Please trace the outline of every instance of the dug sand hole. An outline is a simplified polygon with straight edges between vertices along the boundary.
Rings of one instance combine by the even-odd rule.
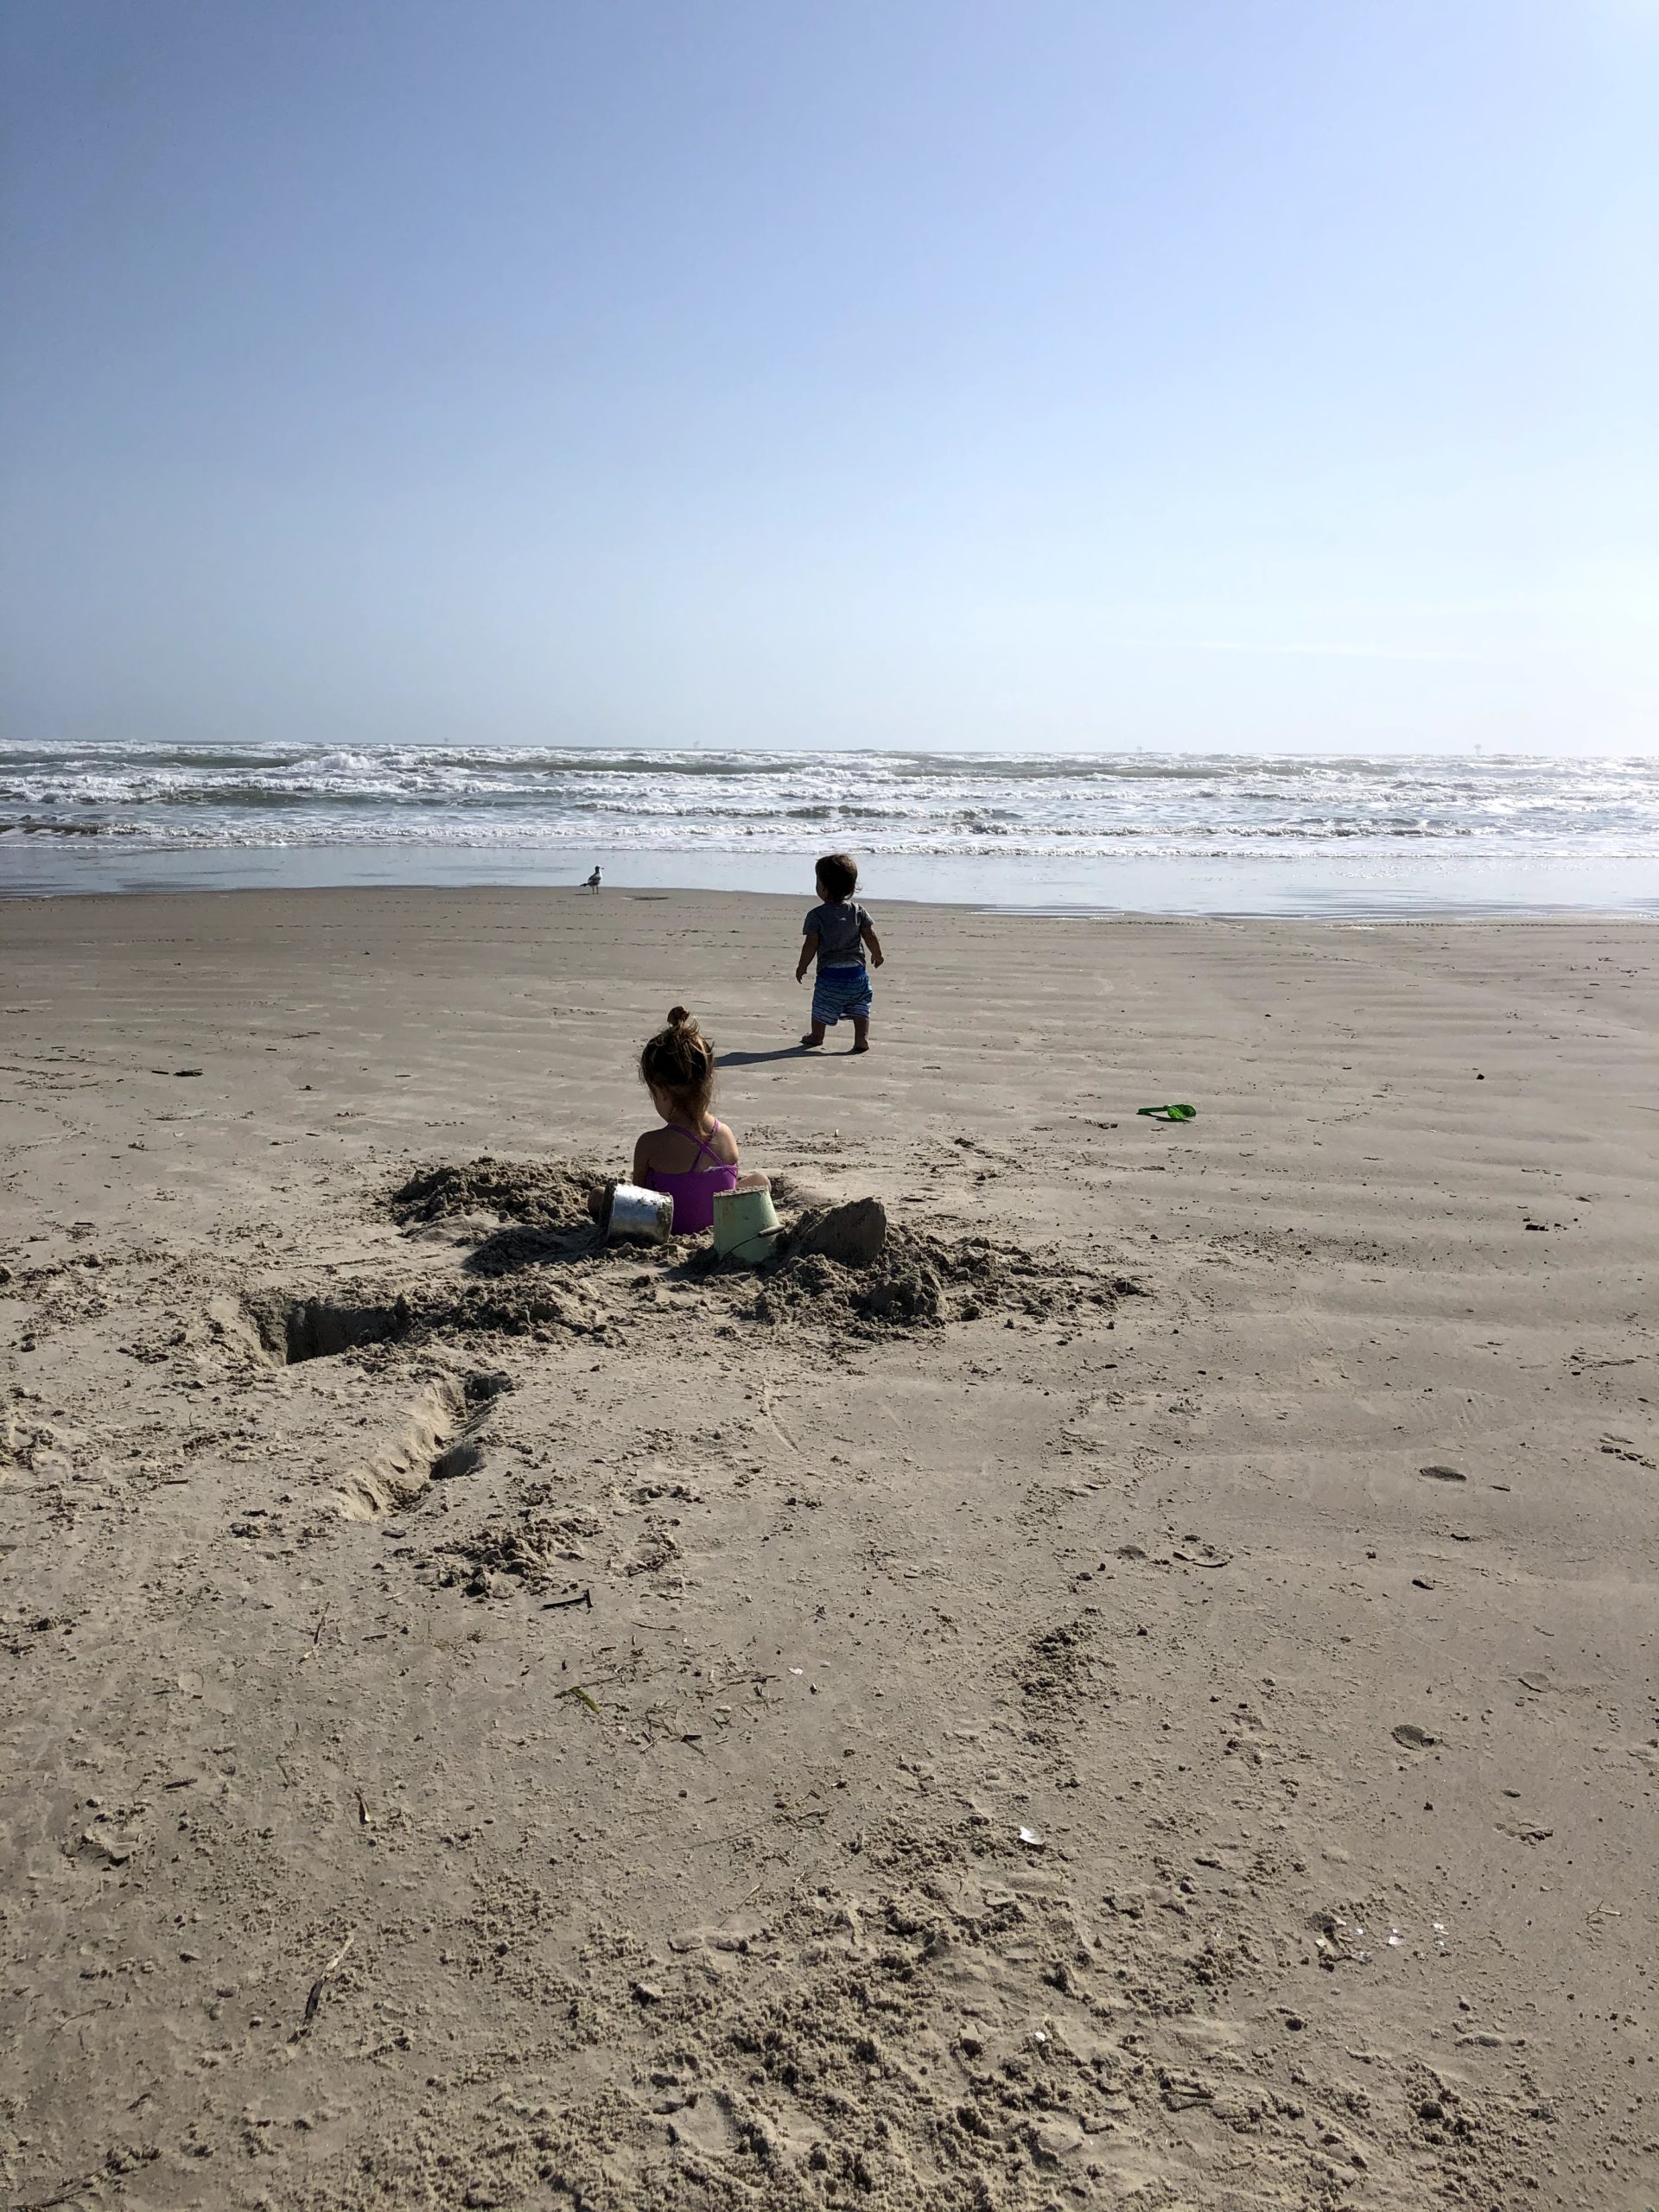
[[[388,1304],[271,1294],[252,1295],[244,1300],[244,1310],[272,1365],[295,1364],[394,1339],[406,1334],[413,1320],[407,1301],[401,1297]]]
[[[423,1389],[400,1429],[365,1463],[349,1470],[335,1497],[343,1519],[372,1522],[417,1504],[434,1484],[474,1473],[483,1460],[480,1433],[492,1403],[511,1386],[505,1376],[496,1373],[435,1376]]]

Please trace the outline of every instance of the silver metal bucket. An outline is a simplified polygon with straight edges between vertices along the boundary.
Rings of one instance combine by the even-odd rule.
[[[673,1202],[671,1193],[654,1192],[624,1181],[609,1185],[601,1225],[607,1242],[629,1241],[664,1245],[672,1233]]]

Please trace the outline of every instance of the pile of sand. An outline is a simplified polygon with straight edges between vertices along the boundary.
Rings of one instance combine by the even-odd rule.
[[[551,1230],[588,1227],[587,1199],[590,1189],[607,1179],[602,1167],[586,1162],[551,1160],[503,1160],[485,1154],[466,1163],[440,1163],[416,1173],[388,1194],[387,1204],[393,1219],[406,1227],[459,1217],[485,1215]]]
[[[1039,1253],[983,1236],[947,1236],[895,1224],[875,1198],[791,1211],[785,1183],[773,1190],[786,1230],[774,1258],[758,1269],[720,1259],[709,1244],[680,1239],[662,1249],[603,1243],[585,1208],[598,1171],[580,1161],[500,1160],[486,1154],[467,1163],[438,1163],[411,1176],[389,1195],[391,1211],[407,1228],[449,1220],[493,1218],[504,1226],[477,1239],[463,1264],[464,1281],[429,1281],[391,1300],[360,1284],[353,1295],[389,1325],[371,1325],[371,1334],[416,1338],[589,1329],[652,1312],[664,1281],[692,1285],[728,1319],[805,1332],[830,1340],[868,1340],[1001,1314],[1044,1319],[1110,1306],[1142,1288],[1129,1277],[1090,1270],[1057,1253]]]
[[[997,1313],[1046,1319],[1084,1306],[1109,1309],[1121,1296],[1141,1294],[1141,1286],[1127,1277],[1090,1273],[1056,1253],[1038,1253],[982,1236],[948,1237],[889,1224],[877,1201],[864,1198],[838,1208],[804,1215],[766,1274],[747,1314],[767,1324],[825,1328],[864,1338],[979,1319]]]

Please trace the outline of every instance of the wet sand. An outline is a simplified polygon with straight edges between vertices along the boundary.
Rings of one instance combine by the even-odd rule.
[[[1049,2208],[1645,2207],[1659,2190],[1654,2005],[1659,1397],[1659,937],[1639,922],[1338,925],[1020,918],[883,905],[874,1053],[798,1055],[798,899],[498,890],[101,898],[3,904],[0,1824],[0,2177],[13,2205]],[[766,1279],[709,1270],[692,1252],[596,1254],[572,1211],[587,1167],[619,1170],[644,1119],[632,1058],[675,1000],[702,1014],[726,1056],[719,1108],[795,1215],[870,1193],[887,1209],[888,1249],[868,1270],[803,1257]],[[1199,1107],[1185,1127],[1135,1115],[1169,1098]]]

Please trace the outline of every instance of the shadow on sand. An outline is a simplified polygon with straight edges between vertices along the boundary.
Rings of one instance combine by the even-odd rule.
[[[805,1058],[812,1049],[798,1044],[762,1052],[728,1052],[718,1054],[717,1066],[721,1069],[757,1065],[788,1058]]]

